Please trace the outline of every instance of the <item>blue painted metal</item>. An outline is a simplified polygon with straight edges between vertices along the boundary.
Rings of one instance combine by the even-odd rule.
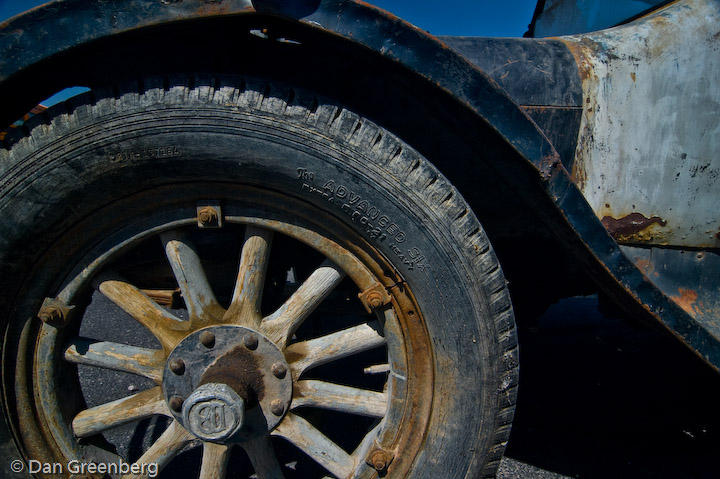
[[[540,0],[526,36],[535,37],[549,37],[590,32],[612,27],[621,24],[662,4],[668,3],[668,0]]]

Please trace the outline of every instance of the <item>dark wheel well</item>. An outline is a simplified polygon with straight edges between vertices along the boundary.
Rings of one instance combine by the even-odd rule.
[[[593,288],[568,250],[569,235],[562,241],[557,233],[567,228],[554,205],[542,190],[537,173],[496,131],[452,96],[418,75],[362,46],[334,35],[275,17],[260,15],[244,15],[172,23],[112,36],[77,47],[21,72],[6,82],[0,96],[16,99],[7,111],[18,117],[43,98],[67,86],[84,85],[91,87],[114,85],[137,79],[140,89],[142,75],[194,71],[207,72],[208,77],[219,74],[249,74],[303,86],[340,101],[397,135],[428,158],[462,193],[486,229],[506,271],[522,317],[524,301],[538,310],[560,297],[588,291]]]

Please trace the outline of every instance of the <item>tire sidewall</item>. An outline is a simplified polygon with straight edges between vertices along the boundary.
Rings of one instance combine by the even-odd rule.
[[[51,288],[64,260],[73,258],[111,231],[99,231],[77,241],[77,250],[58,255],[52,264],[39,264],[40,257],[52,250],[53,244],[76,224],[91,221],[96,212],[116,200],[164,185],[206,184],[208,199],[214,199],[214,182],[220,181],[266,188],[308,202],[346,223],[390,261],[415,295],[431,341],[434,370],[432,407],[426,440],[409,477],[461,477],[477,474],[474,456],[485,454],[493,442],[483,431],[494,431],[497,408],[494,398],[498,380],[496,331],[490,319],[488,293],[474,284],[469,259],[457,247],[449,221],[436,214],[421,197],[377,159],[367,144],[341,138],[330,128],[316,128],[272,112],[240,111],[231,107],[185,104],[167,110],[166,105],[140,108],[109,102],[105,113],[82,121],[67,133],[48,137],[48,142],[25,157],[3,179],[0,188],[0,261],[5,292],[2,307],[12,308],[31,282]],[[134,211],[117,211],[117,226],[121,225]]]

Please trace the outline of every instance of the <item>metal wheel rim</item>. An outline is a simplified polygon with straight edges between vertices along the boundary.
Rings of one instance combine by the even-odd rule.
[[[416,417],[407,406],[405,398],[407,383],[398,382],[398,378],[408,379],[406,360],[409,355],[400,339],[393,348],[395,359],[388,346],[389,363],[399,370],[389,374],[387,389],[387,403],[395,406],[389,408],[377,428],[367,434],[362,443],[351,457],[353,467],[330,465],[331,472],[338,477],[356,477],[373,475],[376,469],[383,472],[394,459],[394,470],[409,470],[426,427],[427,417]],[[227,223],[248,225],[250,229],[259,227],[290,236],[307,244],[344,266],[345,273],[358,285],[360,291],[366,291],[378,285],[385,287],[377,278],[378,265],[372,270],[351,253],[329,239],[315,232],[296,225],[269,219],[233,214],[232,208],[227,208],[227,214],[222,215]],[[80,457],[82,453],[74,439],[70,425],[54,419],[60,411],[50,406],[57,403],[53,371],[38,361],[35,368],[35,387],[43,401],[42,410],[46,425],[52,432],[59,450],[66,457]],[[408,333],[403,331],[410,322],[418,323],[417,318],[421,319],[421,315],[409,289],[401,292],[390,289],[390,304],[381,314],[394,333],[399,339]],[[85,267],[81,269],[76,268],[66,282],[58,298],[71,302],[74,296],[96,272],[92,270],[102,269],[111,256],[115,253],[111,250],[107,257],[97,256],[91,261],[84,261]],[[187,207],[184,212],[178,211],[179,218],[164,223],[127,239],[118,245],[118,249],[131,246],[139,237],[161,234],[197,221],[197,217],[187,217]],[[57,357],[59,353],[55,328],[45,325],[41,328],[37,351],[46,357]],[[221,446],[205,443],[207,462],[217,468],[216,472],[221,472],[227,453]],[[371,468],[373,452],[384,451],[386,464],[381,467],[376,463]],[[183,431],[174,429],[171,423],[168,434],[180,442],[188,440]],[[414,391],[428,391],[428,378],[431,374],[425,365],[425,384],[411,386]],[[403,434],[403,424],[413,424],[414,434]],[[419,409],[429,412],[429,398],[424,397],[424,406]],[[296,427],[305,428],[306,424],[295,421],[295,434],[301,434]],[[294,434],[279,428],[282,434]],[[400,318],[395,315],[396,311],[400,312]],[[403,349],[398,355],[397,348]],[[421,429],[419,436],[417,428]]]

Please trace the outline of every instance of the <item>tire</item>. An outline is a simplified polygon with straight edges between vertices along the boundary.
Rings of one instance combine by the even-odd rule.
[[[353,474],[371,478],[376,470],[389,477],[434,478],[494,477],[508,437],[514,409],[518,370],[516,333],[510,299],[502,271],[482,227],[458,191],[418,152],[378,125],[312,93],[258,79],[190,77],[153,78],[106,91],[95,90],[45,112],[7,141],[0,153],[0,270],[4,316],[3,394],[7,423],[23,458],[66,464],[72,453],[101,460],[105,450],[123,457],[118,448],[108,447],[108,435],[79,440],[73,436],[73,416],[90,404],[82,365],[65,365],[59,344],[84,331],[96,299],[89,281],[101,290],[110,267],[122,268],[147,249],[142,241],[163,225],[174,224],[202,245],[206,234],[216,245],[196,247],[205,267],[223,269],[222,253],[235,231],[250,239],[248,221],[275,221],[290,238],[275,236],[272,253],[301,272],[305,260],[319,251],[337,263],[332,245],[383,284],[381,307],[363,302],[382,323],[391,372],[379,383],[389,397],[386,413],[361,440]],[[57,298],[73,308],[64,327],[37,319],[45,298]],[[207,229],[195,226],[196,209],[207,203],[221,213]],[[359,305],[352,286],[339,286],[355,311]],[[55,409],[41,403],[45,393],[58,400]],[[385,464],[373,464],[373,450],[381,450]],[[178,461],[199,461],[198,455],[179,454]],[[355,266],[343,271],[357,284]],[[75,295],[64,294],[82,279]],[[322,416],[316,413],[305,416],[310,423]],[[275,291],[267,279],[266,294]]]

